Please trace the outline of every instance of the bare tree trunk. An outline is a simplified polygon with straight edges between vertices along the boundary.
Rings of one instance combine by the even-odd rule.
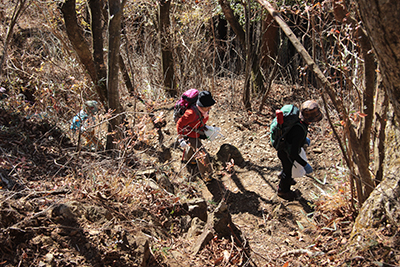
[[[229,3],[225,0],[218,0],[226,19],[229,23],[238,38],[240,43],[244,46],[244,49],[246,46],[245,33],[243,29],[234,15],[233,11],[230,7]]]
[[[177,94],[175,83],[174,64],[172,53],[172,49],[171,38],[169,38],[170,32],[170,24],[169,13],[171,1],[169,0],[161,0],[159,6],[159,14],[160,36],[160,40],[162,59],[162,69],[164,85],[165,89],[170,96],[176,96]]]
[[[66,0],[62,5],[61,9],[64,18],[67,34],[70,41],[81,62],[86,69],[94,84],[96,90],[98,94],[100,101],[107,110],[107,98],[106,89],[99,86],[99,80],[102,78],[97,76],[97,69],[91,52],[88,43],[84,37],[83,32],[77,21],[76,8],[75,10],[76,0]]]
[[[216,63],[215,65],[216,54],[218,53],[217,48],[216,42],[216,38],[214,24],[214,17],[211,17],[210,24],[212,32],[213,45],[212,62],[212,70],[211,87],[211,92],[214,92],[215,86],[215,75]]]
[[[251,110],[250,95],[250,87],[253,86],[256,92],[263,91],[263,84],[264,82],[259,63],[257,56],[256,46],[252,45],[252,41],[253,41],[250,37],[250,19],[246,23],[247,28],[245,32],[234,15],[233,10],[230,8],[229,1],[225,0],[218,0],[219,3],[226,18],[233,30],[237,36],[246,53],[246,80],[242,99],[246,110]],[[251,8],[249,4],[245,5],[245,16],[248,17],[250,16]],[[250,69],[247,71],[247,66],[249,64]],[[250,78],[247,78],[248,74]]]
[[[369,168],[371,132],[372,123],[373,119],[374,103],[376,76],[375,60],[374,55],[370,53],[371,45],[364,33],[361,27],[358,30],[358,38],[361,48],[364,61],[364,85],[365,89],[362,95],[360,110],[367,116],[361,116],[360,121],[361,121],[357,130],[359,134],[357,142],[353,140],[352,144],[361,144],[356,150],[356,157],[358,157],[357,165],[360,173],[361,179],[365,186],[365,190],[361,196],[360,202],[363,203],[373,190],[375,186],[372,180]],[[359,184],[361,189],[363,184]]]
[[[3,72],[3,66],[5,63],[7,56],[8,45],[9,45],[13,31],[15,25],[18,19],[26,8],[26,4],[27,0],[19,0],[15,6],[15,7],[7,33],[5,40],[4,39],[3,53],[0,60],[0,77],[2,76]]]
[[[107,96],[107,87],[106,83],[107,71],[106,66],[104,60],[104,50],[103,52],[104,42],[103,36],[104,28],[104,22],[105,18],[102,18],[102,0],[89,0],[89,5],[91,13],[91,26],[93,39],[92,44],[93,42],[93,56],[96,74],[97,78],[96,85],[95,85],[98,89],[102,96]],[[108,106],[105,106],[106,111]]]
[[[122,74],[125,85],[130,95],[130,96],[134,97],[145,105],[146,105],[145,101],[140,97],[135,88],[127,70],[126,65],[121,55],[119,57],[119,62],[120,70]]]
[[[265,69],[272,69],[275,65],[273,59],[277,57],[280,44],[279,31],[279,26],[273,18],[268,12],[267,16],[263,22],[263,27],[261,55],[262,56],[261,61],[261,66]]]
[[[362,56],[364,60],[364,79],[363,84],[364,88],[363,93],[361,96],[360,111],[368,116],[360,116],[360,122],[358,126],[358,137],[366,158],[369,158],[370,137],[373,118],[374,103],[373,99],[375,94],[376,82],[376,67],[374,54],[370,52],[372,48],[370,41],[364,32],[362,27],[358,27],[357,22],[354,18],[350,17],[347,9],[343,3],[334,2],[334,14],[336,20],[351,25],[353,29],[355,29],[356,36],[361,48]]]
[[[278,68],[279,55],[278,54],[274,61],[274,65],[271,67],[270,72],[267,79],[265,89],[262,95],[262,98],[259,107],[258,112],[261,113],[262,111],[268,96],[268,94],[271,88],[272,84],[275,79],[275,75]]]
[[[375,160],[374,164],[375,178],[375,184],[379,184],[383,178],[383,164],[385,157],[385,143],[386,135],[385,133],[387,121],[388,101],[388,97],[386,91],[380,87],[382,80],[381,75],[378,75],[378,84],[376,92],[375,100],[375,104],[374,133],[374,154],[375,154],[374,158]]]
[[[366,154],[366,158],[369,158],[369,153],[371,129],[373,118],[374,105],[374,101],[376,78],[376,67],[374,54],[370,52],[372,48],[370,42],[367,37],[363,32],[362,28],[358,28],[358,38],[361,48],[364,61],[364,85],[365,89],[362,95],[362,100],[360,108],[367,116],[361,117],[361,122],[359,127],[360,137],[360,142],[363,147]]]
[[[108,98],[108,104],[109,108],[113,111],[113,115],[118,115],[122,112],[122,108],[120,102],[118,85],[119,63],[120,31],[121,33],[121,22],[123,10],[123,5],[120,0],[109,0],[109,16],[108,39],[109,48],[108,57],[108,74],[107,78]],[[114,148],[113,140],[117,140],[120,138],[121,134],[118,128],[122,121],[121,116],[116,116],[109,122],[109,133],[116,133],[107,135],[107,140],[106,149],[108,150]]]
[[[129,76],[129,74],[122,56],[121,57],[121,53],[119,56],[119,64],[120,70],[122,74],[124,81],[126,87],[131,97],[132,96],[136,96],[136,94],[135,89],[131,80]]]
[[[245,80],[243,93],[242,97],[245,108],[248,112],[252,110],[250,98],[251,99],[250,95],[251,89],[250,91],[251,85],[251,67],[253,63],[253,59],[252,54],[250,40],[250,11],[248,6],[245,10],[246,29],[245,40],[246,61],[245,72]]]
[[[250,18],[248,22],[249,24],[248,30],[249,36],[252,32],[252,37],[249,38],[247,47],[250,48],[251,56],[251,70],[252,80],[251,85],[252,83],[253,90],[257,95],[261,94],[265,91],[264,84],[265,79],[260,67],[261,59],[260,55],[261,53],[261,46],[262,26],[261,22],[257,22],[251,23]],[[249,17],[253,16],[251,9],[251,5],[249,3],[248,8],[248,15]],[[253,30],[250,29],[254,26]]]
[[[400,1],[396,0],[379,1],[373,0],[356,0],[363,24],[367,32],[369,37],[372,41],[373,48],[379,63],[381,72],[385,75],[382,75],[384,87],[392,104],[393,104],[397,122],[400,123],[400,63],[399,59],[400,55],[400,36],[399,32],[400,18],[399,14],[400,6]]]
[[[372,48],[370,41],[367,37],[362,27],[358,27],[357,22],[354,18],[350,17],[347,9],[342,3],[334,2],[334,12],[336,20],[347,23],[352,26],[353,29],[357,29],[355,33],[359,44],[360,44],[362,56],[364,60],[363,92],[361,95],[361,101],[359,109],[365,116],[360,114],[360,122],[357,129],[357,140],[350,139],[351,143],[355,145],[354,149],[355,153],[354,157],[355,157],[362,181],[365,186],[365,191],[361,190],[363,187],[361,181],[357,181],[357,189],[359,192],[358,196],[361,203],[363,203],[373,190],[375,186],[372,180],[369,169],[371,131],[373,119],[374,105],[374,99],[376,84],[376,67],[374,54],[370,52]]]
[[[250,84],[251,76],[250,65],[247,61],[246,63],[245,78],[244,88],[242,96],[242,100],[246,110],[249,111],[251,111],[252,107],[251,108],[250,93],[251,82]]]
[[[264,106],[273,82],[274,80],[278,65],[279,56],[278,52],[281,46],[279,30],[279,27],[273,17],[268,13],[266,18],[263,23],[262,43],[261,52],[261,56],[260,65],[264,68],[264,72],[269,73],[266,82],[265,88],[263,88],[261,101],[258,110],[261,113]]]

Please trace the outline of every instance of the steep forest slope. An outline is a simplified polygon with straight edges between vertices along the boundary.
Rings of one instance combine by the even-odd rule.
[[[341,156],[325,120],[310,128],[311,145],[307,150],[307,156],[315,171],[312,175],[296,179],[297,183],[294,187],[300,195],[294,202],[281,199],[276,194],[280,164],[269,142],[268,129],[275,109],[286,103],[299,104],[310,97],[301,90],[281,85],[273,85],[274,98],[269,100],[262,114],[250,114],[242,111],[237,94],[228,90],[222,79],[218,84],[219,91],[214,92],[217,103],[212,110],[209,124],[221,127],[224,137],[204,143],[214,160],[214,166],[218,179],[215,187],[209,187],[197,177],[190,176],[181,162],[182,151],[176,144],[176,130],[171,118],[174,100],[158,105],[153,111],[154,116],[166,122],[156,129],[150,118],[143,118],[138,127],[142,130],[131,134],[126,130],[125,151],[113,156],[101,151],[96,152],[84,147],[76,153],[76,144],[69,139],[70,132],[63,132],[55,125],[37,117],[28,118],[1,108],[0,148],[1,200],[0,264],[4,266],[201,266],[368,266],[382,262],[395,265],[399,260],[398,246],[394,242],[389,246],[384,240],[398,236],[398,230],[388,225],[365,250],[354,253],[347,250],[354,219],[349,207],[349,189],[346,172],[341,163]],[[231,156],[219,150],[225,143],[234,146],[236,163],[230,160]],[[215,201],[215,188],[219,188],[221,203]]]
[[[261,114],[243,110],[242,97],[245,58],[231,35],[217,44],[211,39],[204,41],[214,9],[207,1],[186,1],[179,30],[175,29],[177,50],[177,75],[180,88],[193,86],[201,90],[210,89],[218,102],[211,111],[210,125],[221,127],[223,137],[204,143],[213,159],[216,181],[207,185],[198,177],[189,174],[181,161],[182,149],[176,144],[176,130],[172,118],[172,109],[176,99],[168,99],[161,88],[159,45],[152,1],[129,1],[121,53],[137,90],[145,101],[138,101],[120,80],[120,98],[126,120],[116,151],[96,150],[69,130],[71,119],[81,108],[85,100],[99,98],[69,42],[61,14],[57,9],[58,1],[36,2],[25,9],[10,35],[8,51],[0,87],[6,89],[6,95],[0,95],[0,266],[400,266],[398,198],[400,194],[398,179],[398,132],[387,131],[387,161],[394,163],[387,168],[391,173],[392,187],[382,188],[386,195],[376,194],[367,203],[372,207],[355,222],[359,207],[355,197],[355,211],[352,206],[348,170],[343,162],[341,153],[326,118],[310,128],[311,146],[307,148],[307,156],[314,169],[313,174],[296,179],[295,189],[299,197],[292,201],[281,199],[276,193],[280,163],[269,141],[269,127],[275,110],[287,103],[301,104],[305,100],[314,98],[321,103],[319,88],[286,85],[300,81],[307,85],[304,66],[299,66],[300,56],[283,55],[295,65],[282,70],[282,77],[273,84]],[[5,41],[16,5],[25,1],[2,1],[0,8],[0,38]],[[90,41],[89,13],[85,1],[77,1],[80,23]],[[97,117],[96,135],[104,145],[109,115],[102,111]],[[347,31],[333,31],[339,21],[329,21],[329,39],[336,32],[347,39]],[[340,136],[344,136],[336,111],[328,103],[333,122],[337,125]],[[348,98],[350,108],[359,101],[359,88],[354,86],[355,94]],[[256,111],[261,97],[252,95],[251,105]],[[387,122],[396,124],[390,113]],[[353,237],[355,227],[361,234]],[[372,227],[368,231],[363,227],[370,223]],[[203,7],[194,9],[199,2]],[[323,1],[327,6],[333,1]],[[232,55],[223,49],[231,49]]]

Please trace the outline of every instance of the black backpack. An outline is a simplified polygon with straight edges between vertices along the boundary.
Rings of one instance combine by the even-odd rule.
[[[299,110],[296,106],[292,105],[284,105],[280,110],[283,114],[283,123],[279,125],[277,117],[274,118],[270,126],[270,141],[274,148],[278,151],[283,150],[285,147],[286,141],[286,137],[287,133],[291,130],[293,126],[297,124],[301,126],[307,134],[307,129],[300,123]]]

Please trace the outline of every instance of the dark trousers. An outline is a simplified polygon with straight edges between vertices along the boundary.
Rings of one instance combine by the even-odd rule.
[[[278,158],[280,159],[282,166],[282,172],[280,176],[279,190],[282,192],[286,192],[290,191],[290,186],[291,188],[293,178],[292,177],[292,173],[293,161],[289,156],[289,155],[286,151],[282,150],[278,152]]]

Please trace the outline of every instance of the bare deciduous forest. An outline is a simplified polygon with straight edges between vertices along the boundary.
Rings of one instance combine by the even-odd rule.
[[[0,265],[11,266],[400,266],[399,221],[399,102],[399,16],[400,4],[395,0],[380,2],[369,0],[240,1],[232,0],[65,0],[49,1],[27,0],[0,0]],[[287,104],[299,105],[310,98],[316,100],[322,109],[324,119],[309,128],[310,145],[306,150],[308,160],[315,172],[295,179],[296,200],[284,200],[277,195],[278,176],[282,167],[270,140],[270,126],[276,110]],[[174,105],[184,91],[191,88],[211,91],[217,103],[211,110],[208,125],[221,128],[221,136],[214,141],[206,140],[204,146],[210,154],[215,180],[208,184],[195,172],[190,172],[183,160],[173,116]],[[94,102],[96,111],[84,128],[74,126]]]

